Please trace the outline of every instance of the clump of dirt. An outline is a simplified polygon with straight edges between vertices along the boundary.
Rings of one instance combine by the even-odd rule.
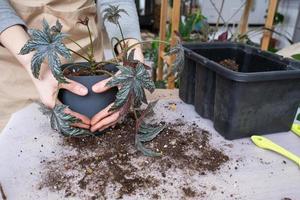
[[[219,64],[220,64],[226,68],[231,70],[234,71],[239,71],[239,64],[237,64],[235,60],[231,59],[225,59],[219,62]]]
[[[159,149],[163,154],[163,155],[159,160],[162,172],[165,172],[171,166],[181,169],[186,169],[186,168],[200,172],[210,171],[214,171],[218,170],[221,165],[229,159],[229,158],[220,151],[211,147],[209,143],[209,133],[206,131],[200,128],[195,124],[192,125],[189,130],[183,133],[183,137],[178,137],[181,135],[176,127],[186,125],[182,122],[176,122],[176,124],[169,124],[166,129],[151,142],[149,146],[155,149]]]
[[[190,197],[195,197],[196,196],[196,192],[192,189],[189,187],[183,187],[182,189],[185,195],[185,196]]]
[[[169,172],[177,169],[181,169],[189,174],[193,173],[203,175],[208,171],[214,172],[219,169],[221,165],[230,159],[222,152],[210,146],[209,141],[210,134],[206,131],[193,124],[183,133],[178,130],[185,124],[179,121],[171,124],[166,124],[166,127],[159,136],[147,144],[147,147],[162,153],[162,156],[153,158],[143,156],[134,148],[134,121],[130,116],[121,124],[117,125],[114,129],[110,129],[104,134],[97,137],[75,138],[65,138],[62,144],[70,148],[74,152],[70,155],[63,155],[53,160],[48,161],[44,163],[45,173],[42,181],[40,185],[40,189],[45,187],[51,190],[64,192],[66,197],[77,196],[81,199],[105,199],[109,193],[108,188],[113,186],[113,193],[121,198],[125,195],[133,195],[140,191],[149,189],[154,191],[159,186],[165,183],[161,180],[167,176]],[[196,196],[196,192],[186,185],[184,185],[183,192],[187,197]],[[154,176],[149,174],[149,170],[160,172],[161,176]],[[138,159],[142,159],[144,162],[134,162]],[[160,198],[156,192],[153,197]]]

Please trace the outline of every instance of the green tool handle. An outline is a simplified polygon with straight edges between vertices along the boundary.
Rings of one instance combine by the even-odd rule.
[[[300,158],[294,154],[280,146],[274,143],[270,140],[262,136],[259,136],[255,135],[251,137],[252,141],[259,147],[261,148],[270,150],[280,154],[293,161],[298,165],[300,166]]]
[[[299,124],[295,124],[295,122],[292,126],[292,127],[291,131],[297,135],[300,136],[300,125]]]

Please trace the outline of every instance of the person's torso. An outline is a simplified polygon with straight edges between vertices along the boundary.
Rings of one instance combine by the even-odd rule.
[[[98,50],[96,54],[97,60],[101,60],[103,57],[103,52],[101,48],[103,43],[102,38],[101,32],[99,27],[100,23],[97,23],[97,14],[96,5],[94,0],[10,0],[11,5],[15,9],[17,13],[25,22],[28,28],[41,28],[43,19],[46,19],[50,25],[54,25],[57,19],[59,20],[63,26],[62,31],[68,34],[73,40],[77,42],[85,49],[87,49],[89,42],[88,31],[84,25],[77,23],[78,19],[88,17],[89,19],[89,25],[93,36],[94,48]],[[73,43],[69,41],[65,41],[68,47],[77,52],[81,52],[80,51],[79,47]]]
[[[46,19],[50,25],[55,25],[57,18],[63,26],[62,31],[66,33],[74,40],[82,46],[84,50],[82,50],[76,45],[66,40],[66,45],[73,50],[80,53],[84,53],[87,49],[90,43],[88,31],[82,24],[77,23],[78,18],[84,18],[87,16],[89,19],[89,24],[93,37],[93,44],[95,51],[96,60],[102,60],[103,56],[102,43],[102,36],[99,32],[101,23],[97,24],[96,20],[97,18],[96,5],[94,0],[9,0],[16,12],[25,22],[28,28],[42,28],[42,19]],[[38,99],[38,94],[29,76],[21,65],[7,49],[0,46],[0,69],[1,73],[0,78],[0,128],[6,123],[12,113],[28,104],[28,99]],[[73,55],[74,61],[82,61],[77,57]]]

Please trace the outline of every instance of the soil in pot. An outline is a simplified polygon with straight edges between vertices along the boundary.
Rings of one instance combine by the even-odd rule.
[[[238,72],[239,70],[239,64],[237,64],[235,60],[231,59],[227,58],[229,59],[225,59],[219,62],[219,64],[228,69],[234,71]]]
[[[134,147],[134,121],[131,115],[124,122],[109,130],[104,134],[98,137],[76,138],[64,138],[61,145],[68,146],[75,152],[70,155],[62,155],[52,160],[45,161],[42,181],[39,188],[48,188],[53,191],[63,191],[66,197],[76,197],[82,199],[104,199],[113,194],[121,199],[125,195],[134,195],[146,191],[153,191],[153,199],[161,199],[157,193],[162,193],[166,192],[164,186],[179,181],[171,177],[173,171],[181,170],[188,176],[194,174],[206,176],[206,173],[218,171],[230,158],[221,151],[216,149],[210,145],[210,133],[193,124],[183,133],[179,131],[186,123],[178,120],[171,124],[166,124],[166,128],[160,135],[148,144],[148,147],[157,151],[162,152],[163,156],[154,158],[146,157],[142,156]],[[186,197],[204,197],[205,193],[197,191],[185,183],[179,182],[182,195]],[[113,187],[113,192],[109,193],[107,188]],[[164,188],[160,191],[159,187]],[[155,172],[154,176],[151,172]]]
[[[106,75],[103,71],[103,69],[107,70],[110,73],[115,73],[116,71],[115,65],[111,64],[108,64],[104,66],[103,65],[96,68],[92,70],[92,68],[85,66],[88,65],[87,63],[83,65],[83,63],[77,63],[79,64],[73,63],[75,64],[71,64],[71,65],[64,68],[63,71],[64,76],[68,77],[81,76],[99,76]]]
[[[90,69],[88,63],[76,63],[74,64],[67,64],[62,66],[62,68],[66,77],[82,84],[88,88],[88,94],[85,96],[80,96],[73,93],[65,89],[61,89],[58,95],[59,100],[64,104],[69,106],[71,110],[82,114],[90,118],[100,111],[105,108],[115,100],[115,96],[117,92],[117,88],[112,88],[106,92],[100,93],[94,93],[92,90],[92,86],[97,83],[110,77],[104,73],[99,68],[93,72]],[[112,73],[116,72],[117,68],[113,65],[105,65],[104,68]]]

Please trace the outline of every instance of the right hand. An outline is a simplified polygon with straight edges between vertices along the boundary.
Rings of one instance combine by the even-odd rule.
[[[114,127],[117,122],[118,124],[119,119],[121,118],[121,114],[120,110],[116,111],[109,111],[111,107],[112,107],[114,103],[112,103],[99,112],[94,116],[92,117],[91,122],[91,129],[90,127],[91,132],[100,131],[100,132],[109,127]],[[92,88],[93,92],[97,93],[101,93],[106,91],[110,89],[111,88],[105,85],[113,78],[109,78],[96,83]]]
[[[43,104],[50,108],[54,108],[56,102],[58,90],[62,88],[66,89],[76,94],[83,96],[87,94],[88,92],[87,88],[80,84],[76,82],[69,80],[70,84],[63,84],[59,85],[46,64],[42,65],[40,74],[40,79],[34,78],[31,71],[31,63],[32,57],[34,53],[32,52],[28,54],[24,55],[19,54],[20,50],[28,40],[29,36],[22,26],[18,25],[14,25],[4,30],[0,35],[0,41],[15,57],[21,64],[25,69],[30,76],[33,82],[36,87],[39,94],[41,100]],[[67,109],[65,112],[78,118],[83,122],[73,125],[77,127],[89,129],[90,127],[90,119],[80,114]]]
[[[78,95],[83,96],[87,95],[88,91],[86,87],[81,84],[71,80],[67,79],[69,83],[59,84],[52,74],[48,66],[42,65],[42,68],[39,79],[34,78],[31,74],[31,77],[35,86],[36,87],[40,97],[40,99],[45,106],[52,109],[55,105],[57,100],[58,89],[64,89],[68,90],[73,93]],[[69,109],[66,109],[65,112],[66,114],[70,114],[75,117],[81,120],[81,123],[79,123],[73,124],[73,126],[86,129],[90,129],[90,125],[91,123],[89,118],[79,113],[73,111]]]

